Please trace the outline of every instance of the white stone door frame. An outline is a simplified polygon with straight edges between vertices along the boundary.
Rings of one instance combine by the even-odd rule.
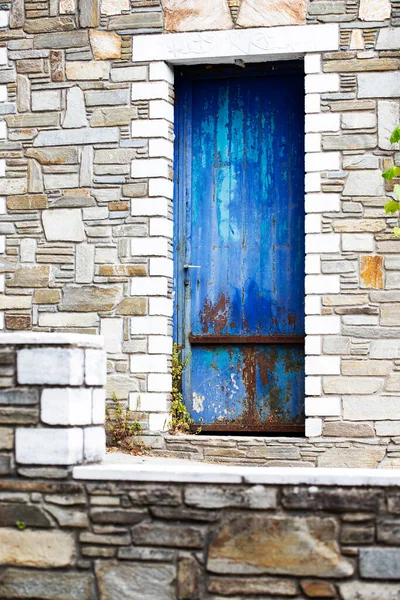
[[[173,195],[173,186],[167,173],[173,159],[173,95],[171,88],[174,82],[173,65],[216,64],[277,61],[304,58],[305,70],[305,222],[306,244],[305,272],[306,354],[306,436],[313,437],[321,435],[322,423],[321,417],[340,415],[340,402],[336,409],[330,401],[325,411],[321,402],[321,375],[340,374],[340,357],[321,357],[321,335],[340,333],[340,317],[321,315],[321,296],[340,292],[340,275],[321,275],[321,255],[340,251],[340,234],[322,232],[322,213],[340,211],[340,194],[321,193],[321,174],[327,171],[338,171],[340,167],[340,152],[321,152],[321,133],[340,131],[340,114],[321,111],[320,96],[324,93],[338,92],[340,88],[339,74],[322,74],[321,52],[339,50],[339,24],[289,26],[235,30],[134,36],[132,42],[133,63],[150,63],[149,82],[132,84],[132,101],[149,101],[149,119],[132,122],[132,137],[143,137],[149,139],[149,158],[133,160],[132,178],[149,178],[149,201],[164,205],[165,217],[170,218],[169,208]],[[160,222],[149,248],[147,240],[140,254],[150,252],[150,270],[150,276],[172,280],[172,260],[164,242],[172,243],[172,228],[166,220],[165,230]],[[149,380],[149,391],[151,395],[168,392],[170,388],[167,375],[154,373]],[[154,421],[154,428],[160,429],[163,416],[159,414]],[[132,239],[132,257],[139,245]],[[167,295],[166,286],[160,286],[160,296]],[[171,337],[165,348],[171,347]],[[163,325],[163,336],[168,336]]]

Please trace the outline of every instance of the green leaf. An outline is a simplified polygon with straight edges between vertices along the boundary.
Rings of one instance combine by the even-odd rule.
[[[393,229],[393,233],[395,237],[400,237],[400,227],[394,227]]]
[[[394,192],[396,196],[396,197],[400,202],[400,185],[396,184],[394,187]]]
[[[400,175],[400,167],[396,165],[394,165],[389,169],[382,173],[382,177],[386,179],[387,181],[391,181],[394,177],[396,177]]]
[[[390,143],[392,144],[396,143],[400,141],[400,125],[398,125],[392,133],[390,139]]]
[[[385,206],[385,213],[388,214],[395,214],[399,209],[399,203],[394,200],[390,200]]]

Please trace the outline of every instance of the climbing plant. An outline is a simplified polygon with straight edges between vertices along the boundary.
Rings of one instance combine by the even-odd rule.
[[[385,206],[385,213],[389,215],[397,215],[398,220],[397,225],[393,229],[393,233],[395,237],[400,237],[400,185],[396,184],[394,187],[394,192],[396,199],[391,199]],[[389,182],[396,178],[400,176],[400,166],[394,165],[391,167],[382,174],[385,180]],[[391,145],[400,141],[400,125],[398,125],[392,133],[390,139]]]
[[[107,445],[132,454],[143,454],[147,448],[140,437],[143,433],[143,429],[141,423],[134,418],[131,410],[127,407],[123,407],[121,403],[114,392],[112,398],[114,403],[112,411],[109,405],[106,406],[106,415],[105,428],[107,436]]]
[[[182,392],[182,378],[183,372],[190,358],[186,357],[182,362],[181,351],[178,344],[174,344],[172,354],[172,389],[171,398],[170,421],[170,430],[174,433],[187,433],[190,429],[193,421],[183,401]]]

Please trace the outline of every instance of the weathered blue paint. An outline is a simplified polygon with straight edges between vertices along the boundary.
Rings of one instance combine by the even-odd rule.
[[[275,344],[241,344],[252,336],[304,336],[304,128],[304,76],[287,62],[283,66],[248,67],[243,71],[231,68],[222,73],[219,68],[183,70],[177,80],[176,205],[176,260],[175,281],[176,299],[175,324],[176,338],[191,355],[183,386],[185,401],[196,423],[224,427],[228,430],[289,430],[303,422],[304,353],[302,345]],[[188,334],[195,336],[218,336],[219,345],[199,344],[189,346]],[[237,336],[232,344],[224,336]],[[185,264],[202,267],[185,270]]]

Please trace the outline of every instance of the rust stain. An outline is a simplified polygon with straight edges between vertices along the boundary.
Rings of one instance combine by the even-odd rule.
[[[276,8],[288,14],[292,18],[294,22],[304,22],[306,18],[306,4],[305,0],[278,0]]]
[[[375,289],[383,289],[384,285],[383,278],[383,256],[362,256],[360,259],[360,276],[363,287],[367,287]]]
[[[296,326],[297,318],[296,320],[296,315],[293,314],[289,314],[288,317],[288,322],[289,326],[293,328],[293,330]]]
[[[207,333],[211,330],[216,334],[220,333],[227,327],[229,319],[229,302],[224,293],[219,295],[216,305],[209,300],[205,300],[203,309],[200,313],[200,321],[202,325],[202,332]]]
[[[183,22],[189,19],[195,18],[199,16],[200,12],[199,10],[186,8],[182,9],[174,9],[164,8],[164,15],[165,29],[168,31],[180,31],[180,27]]]

